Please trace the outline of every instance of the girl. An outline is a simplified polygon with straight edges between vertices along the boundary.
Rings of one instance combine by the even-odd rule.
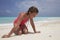
[[[33,29],[34,33],[38,33],[37,32],[35,28],[35,24],[34,26],[33,18],[38,14],[38,9],[36,7],[32,6],[33,7],[30,7],[28,11],[24,13],[24,12],[19,14],[19,15],[15,21],[14,22],[14,27],[12,29],[8,34],[9,35],[3,35],[3,38],[7,38],[11,36],[12,33],[15,33],[16,35],[27,34],[28,32],[28,30],[25,24],[30,18],[30,22]]]

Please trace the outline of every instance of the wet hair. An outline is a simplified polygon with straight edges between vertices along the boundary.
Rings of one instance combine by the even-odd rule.
[[[39,12],[37,8],[34,6],[32,6],[28,9],[27,14],[28,16],[30,11],[32,15],[33,12],[38,13]]]

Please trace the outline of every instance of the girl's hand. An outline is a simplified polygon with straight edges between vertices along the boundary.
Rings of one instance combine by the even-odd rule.
[[[2,38],[7,38],[11,36],[8,35],[3,35]]]

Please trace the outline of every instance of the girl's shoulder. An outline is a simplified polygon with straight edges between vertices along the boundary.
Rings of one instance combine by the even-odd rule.
[[[20,11],[19,16],[23,16],[25,13],[26,12],[21,12]]]
[[[26,14],[25,12],[21,12],[20,14],[19,12],[19,19],[21,17],[25,18],[26,17],[25,13]]]

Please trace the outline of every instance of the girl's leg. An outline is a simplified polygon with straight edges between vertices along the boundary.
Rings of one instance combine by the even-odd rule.
[[[22,29],[20,27],[15,31],[13,32],[17,35],[21,35],[22,33]]]
[[[17,35],[21,35],[22,34],[22,30],[21,30],[18,28],[14,33]]]
[[[23,34],[27,34],[28,32],[28,30],[25,24],[23,25],[21,25],[14,33],[17,35],[21,35],[23,32]]]
[[[27,34],[28,32],[28,30],[25,24],[23,26],[23,34]]]
[[[7,38],[11,36],[13,32],[14,33],[17,35],[21,34],[22,32],[23,31],[19,30],[19,26],[18,28],[14,23],[14,26],[11,30],[7,35],[3,35],[2,38]],[[17,31],[17,29],[18,29],[18,30]]]

